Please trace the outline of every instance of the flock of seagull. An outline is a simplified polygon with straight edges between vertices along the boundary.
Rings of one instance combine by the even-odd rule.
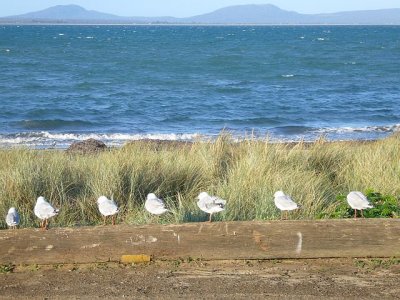
[[[226,201],[216,196],[211,196],[206,192],[201,192],[197,198],[198,199],[197,206],[203,211],[209,214],[209,222],[211,222],[213,214],[223,211],[226,206]],[[59,209],[55,209],[50,203],[46,201],[44,197],[39,196],[34,208],[34,214],[41,220],[40,224],[40,228],[44,230],[48,228],[48,220],[59,213]],[[105,225],[108,216],[112,218],[112,224],[115,225],[115,217],[119,210],[118,206],[113,199],[109,199],[105,196],[100,196],[97,201],[99,211],[103,217]],[[274,202],[276,206],[281,212],[281,218],[282,220],[284,211],[287,219],[288,211],[296,210],[301,207],[288,195],[284,194],[281,190],[274,194]],[[357,218],[357,210],[361,210],[361,216],[363,216],[363,210],[374,207],[370,203],[365,195],[357,191],[352,191],[347,196],[347,201],[351,208],[355,210],[354,218]],[[145,209],[150,213],[154,215],[161,215],[169,211],[165,206],[164,201],[156,196],[153,192],[147,195],[145,203]],[[11,207],[6,217],[6,222],[10,229],[16,229],[20,222],[20,217],[15,207]]]

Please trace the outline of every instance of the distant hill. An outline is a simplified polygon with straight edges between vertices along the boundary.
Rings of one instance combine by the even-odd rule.
[[[107,23],[114,24],[121,23],[125,24],[136,23],[171,23],[176,22],[176,18],[170,17],[124,17],[100,12],[92,10],[87,10],[79,5],[58,5],[43,10],[15,16],[0,18],[0,22],[9,21],[13,23],[64,23],[68,24],[79,23],[88,23],[92,24]]]
[[[287,11],[283,10],[276,6],[269,4],[264,5],[244,5],[232,6],[220,9],[210,13],[188,18],[185,21],[193,23],[213,23],[218,24],[222,23],[231,24],[283,24],[297,24],[305,21],[305,16],[296,12]]]
[[[8,17],[8,18],[13,19],[19,19],[42,20],[119,20],[125,18],[114,15],[103,13],[91,10],[87,10],[77,5],[58,5],[39,11],[33,12],[21,15]]]
[[[63,23],[67,24],[76,23],[86,23],[95,24],[104,23],[119,24],[117,23],[130,24],[138,23],[145,24],[255,24],[291,24],[296,25],[319,24],[336,25],[340,24],[359,25],[400,25],[400,9],[392,9],[342,12],[326,14],[301,14],[296,12],[283,10],[276,6],[269,4],[263,5],[244,5],[232,6],[220,9],[210,13],[186,18],[162,17],[123,17],[85,9],[76,5],[60,5],[39,11],[16,16],[0,18],[0,23]]]

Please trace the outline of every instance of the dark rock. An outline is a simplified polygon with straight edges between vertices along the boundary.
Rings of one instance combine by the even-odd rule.
[[[84,154],[89,153],[95,153],[103,151],[107,149],[107,147],[103,142],[93,139],[88,139],[86,140],[72,143],[67,150],[68,153],[80,153]]]

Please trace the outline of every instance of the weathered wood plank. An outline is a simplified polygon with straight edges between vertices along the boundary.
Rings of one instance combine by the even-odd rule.
[[[295,221],[241,222],[192,223],[175,225],[158,225],[130,226],[126,225],[73,228],[53,228],[45,232],[37,229],[4,230],[0,232],[0,263],[29,264],[85,263],[111,261],[119,261],[122,255],[141,254],[152,255],[155,259],[200,258],[205,260],[309,258],[376,257],[400,257],[400,219],[369,219],[351,220]]]

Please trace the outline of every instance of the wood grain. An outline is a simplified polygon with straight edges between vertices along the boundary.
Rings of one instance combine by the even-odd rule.
[[[52,228],[46,231],[36,229],[0,230],[0,264],[42,264],[85,263],[119,261],[122,255],[151,255],[153,259],[172,260],[184,258],[211,260],[259,259],[332,258],[357,257],[400,257],[400,219],[348,219],[344,220],[294,221],[238,222],[193,223],[174,225],[158,225],[130,226],[126,225],[70,228]]]

